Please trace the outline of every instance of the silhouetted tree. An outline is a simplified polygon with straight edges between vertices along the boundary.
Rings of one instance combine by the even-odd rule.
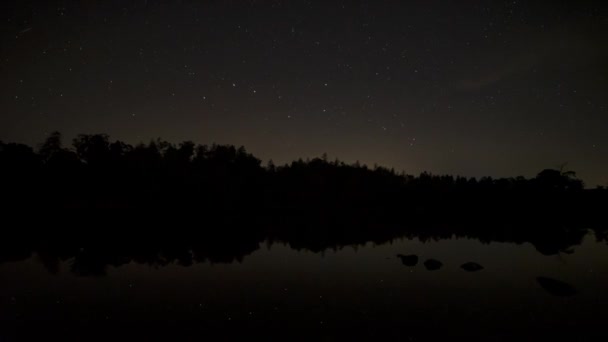
[[[39,150],[39,154],[45,162],[49,160],[55,153],[62,151],[62,137],[60,132],[54,130],[47,138],[44,143],[42,143]]]
[[[62,147],[62,136],[60,132],[55,131],[50,134],[42,145],[39,150],[39,154],[47,167],[51,168],[59,172],[62,171],[70,172],[75,170],[80,165],[80,161],[77,154],[69,150]]]
[[[109,139],[108,135],[104,134],[86,135],[82,134],[77,136],[73,141],[73,145],[80,160],[89,165],[95,166],[107,164],[110,158],[110,144],[108,140]]]
[[[576,173],[572,171],[563,171],[551,169],[545,169],[538,174],[535,180],[540,187],[544,189],[557,191],[578,190],[583,190],[583,184],[581,180],[576,179]]]

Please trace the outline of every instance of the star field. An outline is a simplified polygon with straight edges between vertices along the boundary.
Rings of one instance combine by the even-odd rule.
[[[327,153],[333,159],[383,165],[415,174],[424,171],[472,176],[532,176],[544,168],[554,168],[566,162],[590,186],[608,184],[608,44],[608,5],[598,1],[467,1],[171,1],[90,1],[8,1],[1,4],[0,95],[0,139],[36,145],[52,130],[61,130],[68,139],[79,133],[108,133],[112,138],[134,143],[160,137],[175,143],[185,140],[243,145],[258,157],[280,163]]]

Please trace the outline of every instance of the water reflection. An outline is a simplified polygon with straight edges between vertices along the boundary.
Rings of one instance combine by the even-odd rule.
[[[0,264],[1,337],[8,340],[27,340],[44,336],[54,339],[118,339],[152,340],[241,339],[263,336],[265,340],[362,340],[433,340],[460,336],[470,340],[536,340],[596,337],[603,333],[602,324],[608,318],[603,309],[608,303],[608,275],[600,271],[608,267],[608,248],[589,234],[580,246],[568,247],[575,253],[544,256],[530,243],[486,243],[468,238],[425,239],[394,237],[382,243],[345,244],[321,250],[302,248],[304,244],[254,235],[240,239],[231,234],[218,234],[207,240],[189,238],[155,238],[150,234],[137,240],[126,238],[120,242],[110,239],[31,239],[4,241],[2,251],[4,263]],[[427,271],[424,262],[437,260],[444,265],[434,272]],[[481,272],[465,272],[475,265],[485,268]]]
[[[159,234],[142,229],[130,229],[129,233],[112,231],[106,227],[89,227],[86,232],[65,234],[53,232],[27,233],[12,233],[0,242],[0,263],[24,260],[35,254],[45,266],[50,273],[57,273],[59,263],[72,259],[71,271],[79,275],[104,275],[108,266],[116,267],[133,262],[150,265],[161,266],[175,263],[185,266],[203,262],[216,263],[227,263],[242,262],[245,257],[258,250],[265,243],[270,246],[275,243],[284,244],[297,251],[310,251],[316,253],[339,250],[348,247],[359,248],[367,243],[386,244],[401,239],[415,240],[423,243],[463,238],[476,240],[483,244],[506,242],[516,244],[530,243],[543,255],[556,255],[572,253],[573,249],[580,243],[589,230],[576,226],[535,225],[526,224],[495,227],[491,229],[483,225],[466,225],[446,226],[415,224],[406,227],[386,224],[324,222],[318,224],[308,221],[295,222],[287,229],[276,224],[262,224],[240,220],[221,224],[208,225],[200,229],[186,228],[173,228],[170,233]],[[419,255],[395,253],[405,266],[415,266],[418,262]],[[429,255],[423,265],[429,270],[439,270],[443,263]],[[461,266],[465,271],[477,271],[483,268],[480,264],[468,262]],[[604,237],[597,228],[594,235],[600,242]]]

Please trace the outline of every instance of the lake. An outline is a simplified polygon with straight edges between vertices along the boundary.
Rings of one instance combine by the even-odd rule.
[[[102,271],[86,275],[76,257],[68,253],[52,258],[37,252],[0,263],[0,341],[25,340],[40,338],[55,340],[159,339],[184,340],[260,339],[265,340],[365,340],[392,339],[408,341],[436,340],[453,337],[475,340],[590,340],[608,336],[608,271],[608,246],[590,233],[571,252],[545,256],[529,243],[482,243],[478,240],[461,238],[421,241],[416,238],[397,238],[381,244],[370,243],[327,250],[317,253],[305,249],[297,250],[286,243],[263,241],[251,251],[228,262],[166,260],[161,256],[155,261],[134,257],[122,260],[119,266],[101,265]],[[460,268],[466,262],[478,263],[483,269],[472,272]],[[429,259],[438,260],[442,265],[436,270],[428,270],[424,263]],[[398,255],[417,255],[407,261]],[[80,247],[77,255],[84,255],[87,249]]]

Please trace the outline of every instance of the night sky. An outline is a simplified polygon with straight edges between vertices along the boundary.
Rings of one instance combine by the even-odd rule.
[[[177,143],[186,140],[209,144],[214,142],[241,145],[265,161],[272,159],[277,164],[328,153],[330,159],[383,165],[414,174],[425,171],[473,176],[533,176],[543,168],[557,168],[564,163],[590,186],[608,184],[608,5],[608,1],[187,1],[10,1],[0,3],[0,140],[38,145],[53,129],[64,132],[67,144],[77,133],[104,133],[132,144],[158,137]]]

